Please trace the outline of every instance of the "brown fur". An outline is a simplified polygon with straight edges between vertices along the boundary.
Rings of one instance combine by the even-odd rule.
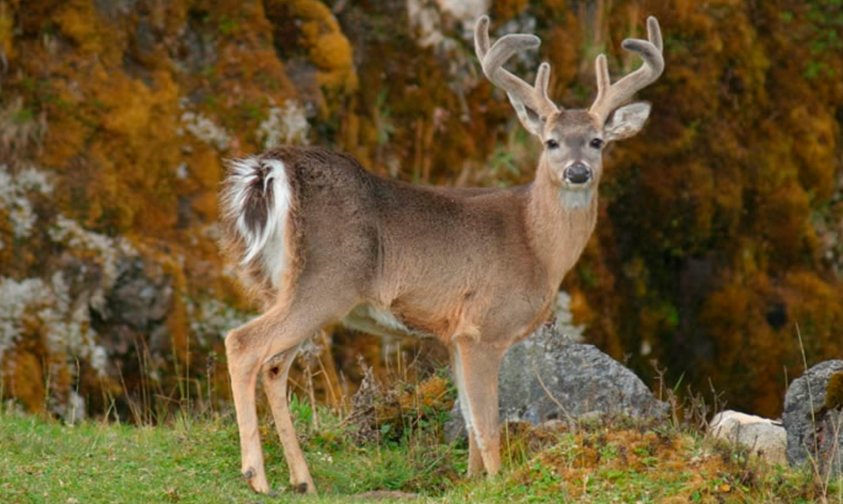
[[[256,382],[261,371],[295,489],[316,492],[294,431],[286,399],[286,373],[299,345],[325,325],[339,321],[375,334],[432,336],[448,347],[469,435],[469,474],[496,474],[500,468],[497,382],[500,363],[505,351],[547,319],[564,275],[572,268],[593,232],[597,216],[597,189],[602,173],[602,144],[638,133],[650,112],[649,104],[633,104],[620,108],[610,120],[587,111],[558,111],[546,97],[549,67],[543,65],[534,88],[500,68],[512,51],[505,39],[489,49],[488,18],[482,18],[476,31],[479,57],[491,55],[483,70],[515,92],[515,105],[523,125],[546,144],[532,184],[506,189],[459,189],[416,186],[372,175],[350,156],[319,148],[283,147],[264,153],[250,167],[283,167],[291,194],[282,251],[277,263],[265,257],[241,266],[266,310],[262,316],[228,333],[226,349],[241,442],[242,471],[255,491],[268,492],[255,408]],[[239,216],[249,229],[263,229],[260,217],[271,218],[254,204],[273,200],[264,193],[233,199],[230,182],[224,187],[223,224],[226,248],[234,261],[244,257],[246,245],[237,235]],[[248,190],[266,193],[265,175],[253,170],[257,181]],[[265,276],[268,265],[285,265],[281,280]],[[535,45],[535,40],[521,37],[522,45]],[[660,37],[654,37],[654,50],[661,47]]]
[[[535,183],[510,189],[472,190],[415,186],[369,174],[352,158],[320,148],[285,147],[267,152],[261,158],[283,161],[294,196],[286,242],[292,261],[280,289],[273,289],[254,260],[243,269],[254,278],[257,296],[269,310],[253,323],[231,332],[226,341],[233,381],[241,368],[248,376],[279,352],[288,352],[324,324],[344,319],[355,306],[366,305],[389,312],[409,330],[430,334],[456,352],[479,345],[492,351],[492,362],[479,364],[464,356],[467,366],[488,365],[495,376],[502,352],[546,319],[562,278],[582,251],[596,221],[596,196],[588,208],[568,211],[559,205],[556,187],[548,169],[540,169]],[[225,241],[233,258],[242,257],[243,248],[230,217],[224,221]],[[293,312],[306,312],[316,306],[327,308],[311,317],[309,313],[298,332],[292,331],[286,322]],[[264,488],[262,465],[253,460],[244,464],[244,473],[253,468],[255,476],[249,480],[258,491]],[[294,483],[311,483],[302,461],[290,463],[299,474]],[[283,423],[289,414],[276,393],[274,407]],[[255,447],[249,435],[240,437],[245,440],[244,455]],[[396,330],[380,326],[381,331],[394,334]],[[496,472],[496,453],[489,462]],[[377,331],[378,320],[367,321]],[[255,379],[251,377],[245,385],[250,388]],[[297,450],[287,438],[291,453]]]

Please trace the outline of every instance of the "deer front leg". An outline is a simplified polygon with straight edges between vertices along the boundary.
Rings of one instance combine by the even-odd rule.
[[[469,475],[479,474],[485,466],[488,475],[496,475],[500,469],[499,405],[498,401],[498,376],[503,350],[483,344],[469,337],[459,337],[455,343],[454,360],[454,371],[460,396],[460,405],[469,436]]]
[[[484,464],[481,451],[480,451],[476,436],[476,432],[472,429],[468,434],[469,444],[468,475],[470,477],[476,477],[482,474],[484,468]]]
[[[316,493],[316,489],[297,439],[289,409],[287,395],[288,373],[297,353],[298,346],[272,358],[263,368],[264,388],[269,401],[275,422],[276,429],[280,438],[290,473],[290,483],[295,490],[300,493]]]
[[[468,476],[473,477],[482,473],[484,467],[481,454],[478,447],[473,429],[469,423],[470,415],[468,407],[468,400],[465,392],[460,373],[458,370],[459,363],[457,355],[456,346],[449,347],[449,354],[451,367],[457,387],[460,412],[463,416],[469,444]]]

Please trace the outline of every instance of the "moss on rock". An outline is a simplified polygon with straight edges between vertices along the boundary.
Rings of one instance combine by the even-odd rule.
[[[830,376],[826,392],[824,407],[828,410],[838,410],[843,408],[843,371]]]

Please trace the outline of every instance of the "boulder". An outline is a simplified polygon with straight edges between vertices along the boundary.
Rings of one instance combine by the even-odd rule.
[[[631,371],[592,345],[576,343],[553,327],[543,326],[523,341],[510,348],[503,360],[499,379],[500,395],[500,411],[502,421],[523,421],[538,424],[554,419],[570,422],[580,419],[619,414],[637,418],[662,417],[669,413],[669,405],[655,398],[647,386]],[[465,436],[464,422],[457,402],[452,411],[452,420],[446,427],[446,437],[450,440]]]
[[[731,443],[744,445],[750,449],[752,453],[771,463],[784,465],[787,461],[787,434],[781,422],[729,410],[718,413],[713,419],[709,428],[709,433],[716,438],[725,440]]]
[[[799,465],[809,463],[825,476],[830,471],[839,476],[843,474],[843,360],[831,360],[819,364],[811,368],[803,375],[792,382],[786,394],[783,417],[784,426],[787,432],[787,457],[791,465]]]
[[[160,266],[137,257],[122,259],[116,262],[117,276],[111,288],[105,292],[105,304],[94,311],[97,317],[96,327],[100,335],[100,341],[107,348],[112,359],[121,359],[135,360],[136,345],[138,341],[145,341],[152,356],[164,358],[173,351],[170,347],[172,339],[167,327],[167,318],[172,312],[174,297],[173,278],[164,273]],[[123,367],[128,364],[121,362]]]

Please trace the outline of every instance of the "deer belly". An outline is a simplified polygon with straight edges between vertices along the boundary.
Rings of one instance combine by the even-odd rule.
[[[408,327],[406,324],[390,311],[385,309],[379,309],[367,304],[362,304],[354,308],[341,322],[347,327],[357,330],[381,336],[395,337],[408,336],[420,338],[434,338],[436,336],[427,332]]]

